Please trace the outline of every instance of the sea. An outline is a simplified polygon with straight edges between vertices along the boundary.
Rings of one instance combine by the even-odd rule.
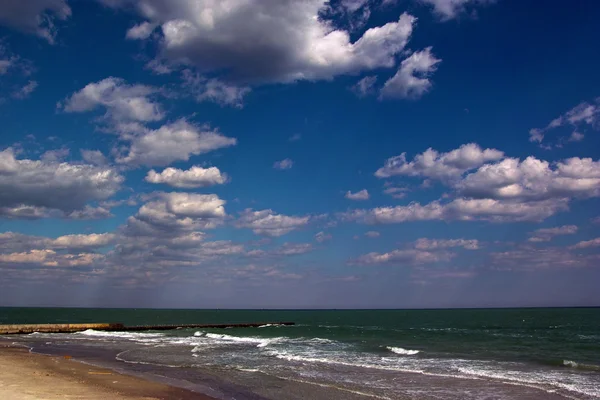
[[[201,310],[45,308],[0,308],[0,324],[20,323],[59,323],[118,322],[128,325],[149,325],[294,321],[293,327],[267,324],[257,328],[203,329],[180,329],[168,331],[126,332],[104,332],[91,330],[70,334],[41,334],[0,336],[0,340],[31,348],[32,352],[55,355],[68,355],[77,360],[185,388],[225,400],[287,399],[487,399],[600,399],[600,308],[474,309],[434,310]]]

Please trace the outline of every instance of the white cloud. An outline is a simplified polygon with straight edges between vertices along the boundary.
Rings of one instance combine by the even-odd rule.
[[[375,92],[375,85],[377,80],[377,76],[366,76],[360,80],[354,85],[350,88],[356,95],[360,97],[364,97]]]
[[[138,40],[147,39],[152,33],[156,29],[157,25],[152,23],[144,22],[139,24],[132,27],[127,31],[126,36],[127,39]]]
[[[422,250],[435,250],[451,248],[458,247],[462,247],[468,250],[476,250],[480,248],[480,244],[478,240],[474,239],[453,239],[443,240],[422,238],[415,241],[415,248]]]
[[[126,154],[118,155],[116,161],[123,164],[153,166],[164,166],[176,161],[188,161],[192,155],[199,155],[219,149],[232,146],[237,143],[237,139],[224,136],[217,131],[204,127],[198,127],[182,119],[173,123],[164,125],[156,130],[144,129],[141,133],[133,135],[130,140],[131,144]]]
[[[84,161],[90,164],[100,166],[108,165],[108,161],[102,152],[98,150],[93,150],[81,149],[80,152],[82,157]]]
[[[48,246],[53,249],[64,249],[68,250],[79,249],[77,250],[99,248],[113,244],[116,238],[116,234],[106,233],[101,234],[76,234],[61,236],[49,241]]]
[[[186,69],[182,74],[185,88],[190,91],[198,102],[211,101],[221,105],[228,105],[240,108],[243,108],[243,99],[251,91],[250,87],[244,85],[240,86],[232,84],[213,78],[207,78],[203,77],[198,74]]]
[[[67,214],[64,218],[79,220],[92,220],[109,218],[114,216],[109,209],[102,207],[92,207],[87,205],[82,209],[73,211]]]
[[[383,192],[385,194],[389,195],[393,198],[398,199],[403,199],[408,194],[406,193],[410,191],[410,189],[404,187],[390,186],[393,185],[388,182],[386,182],[386,187]]]
[[[25,1],[17,0],[3,0],[0,4],[0,24],[22,32],[35,35],[45,39],[51,44],[53,44],[56,36],[56,29],[54,23],[55,19],[64,20],[68,19],[71,15],[71,10],[65,0],[29,0]]]
[[[484,165],[475,172],[466,176],[457,186],[458,192],[470,197],[526,201],[534,201],[572,197],[591,197],[600,195],[600,161],[594,161],[590,158],[571,158],[556,163],[552,166],[547,162],[530,156],[523,161],[513,158],[507,158],[497,163]]]
[[[288,216],[276,213],[269,209],[258,211],[254,211],[250,209],[245,209],[235,223],[236,227],[252,229],[255,234],[264,235],[275,237],[281,236],[290,232],[301,228],[307,225],[310,220],[310,216]]]
[[[35,90],[38,86],[38,84],[35,80],[30,80],[29,82],[13,93],[13,97],[19,99],[25,99],[29,97]]]
[[[568,141],[573,142],[578,142],[583,140],[585,136],[584,134],[577,132],[572,132],[572,133],[569,138]]]
[[[591,240],[586,241],[582,241],[571,247],[573,249],[581,249],[593,247],[600,247],[600,238],[596,238]]]
[[[530,138],[530,142],[542,143],[547,133],[552,130],[562,127],[569,126],[575,129],[588,126],[597,130],[600,126],[600,98],[596,98],[595,104],[586,102],[581,103],[570,110],[549,122],[545,128],[532,128],[529,132]],[[581,133],[575,130],[568,139],[568,141],[581,141],[585,136]],[[563,142],[565,138],[560,138],[559,144]]]
[[[527,241],[534,242],[545,242],[550,241],[553,237],[561,235],[569,235],[577,233],[578,227],[574,225],[565,225],[565,226],[550,228],[545,228],[539,229],[531,233],[531,237]]]
[[[332,235],[321,231],[316,234],[315,235],[315,240],[320,243],[323,243],[332,239]]]
[[[148,182],[158,184],[162,183],[177,188],[200,188],[227,183],[228,179],[227,175],[223,173],[216,167],[204,168],[197,166],[192,166],[189,170],[184,170],[173,168],[166,168],[161,173],[157,173],[154,169],[149,171],[145,179]]]
[[[459,148],[446,153],[440,153],[434,149],[430,148],[421,154],[416,155],[412,161],[408,162],[406,159],[406,153],[390,158],[385,162],[384,166],[376,171],[375,176],[379,178],[386,178],[394,176],[409,176],[433,178],[442,180],[455,179],[461,176],[464,172],[478,167],[489,161],[495,161],[503,158],[504,153],[495,149],[483,149],[478,145],[474,143],[461,145]]]
[[[386,253],[378,253],[374,252],[363,255],[353,262],[353,263],[361,265],[382,264],[390,263],[391,264],[416,265],[426,264],[449,260],[452,256],[448,253],[431,252],[415,249],[407,249],[405,250],[396,250]]]
[[[103,255],[90,253],[70,254],[60,254],[52,250],[47,249],[43,250],[39,250],[35,249],[27,252],[4,254],[0,254],[0,263],[13,264],[29,264],[38,265],[46,267],[72,267],[89,266],[105,258]]]
[[[67,148],[63,148],[59,149],[51,150],[45,152],[40,156],[40,160],[44,162],[50,163],[51,162],[60,162],[64,160],[69,156],[70,152],[71,151]]]
[[[366,236],[370,238],[375,238],[380,237],[380,233],[376,231],[369,231],[365,233],[365,237]]]
[[[125,235],[131,237],[145,236],[150,237],[176,237],[202,229],[211,229],[223,224],[226,214],[224,207],[225,201],[213,194],[206,195],[202,194],[180,193],[175,192],[171,193],[162,193],[154,194],[158,199],[149,201],[140,208],[136,215],[128,218],[124,231]]]
[[[135,121],[142,122],[149,122],[161,120],[165,115],[160,104],[153,100],[152,96],[158,93],[158,89],[145,85],[129,85],[121,78],[109,77],[95,83],[90,83],[79,91],[74,93],[60,105],[66,112],[88,112],[100,107],[106,108],[105,118],[110,120],[114,123]]]
[[[523,203],[515,202],[508,202],[491,199],[471,199],[459,198],[445,204],[436,201],[423,205],[413,202],[406,206],[384,207],[375,208],[370,210],[354,210],[341,214],[341,219],[370,224],[382,224],[401,223],[414,221],[451,220],[460,220],[469,221],[482,220],[498,222],[519,221],[540,221],[558,212],[568,208],[568,202],[561,199]]]
[[[302,137],[301,134],[297,133],[293,135],[288,139],[291,142],[293,142],[301,140]]]
[[[215,2],[210,0],[165,2],[160,0],[102,0],[105,4],[115,7],[125,7],[132,4],[139,14],[150,22],[160,25],[162,36],[159,42],[159,57],[173,64],[193,65],[201,72],[222,73],[227,75],[228,80],[251,82],[291,82],[301,80],[318,80],[329,79],[342,74],[354,74],[362,71],[394,66],[398,55],[402,52],[412,33],[415,18],[405,13],[397,21],[368,29],[356,42],[351,42],[349,32],[334,27],[331,21],[323,19],[323,12],[331,6],[326,0],[311,0],[305,1],[283,0],[273,4],[257,0],[241,2]]]
[[[287,158],[280,161],[278,161],[273,164],[273,168],[281,170],[291,169],[292,168],[294,163],[291,159]]]
[[[395,75],[386,81],[380,93],[380,99],[399,98],[419,98],[431,89],[432,83],[428,77],[437,70],[437,65],[442,61],[436,58],[431,52],[431,46],[421,51],[416,52],[406,59],[402,61],[400,67]]]
[[[9,148],[0,152],[0,208],[13,210],[18,209],[36,210],[38,214],[43,208],[58,210],[67,213],[84,209],[88,202],[104,200],[112,196],[119,190],[124,179],[117,171],[108,167],[100,167],[84,164],[70,164],[72,163],[21,159],[16,159],[13,150]]]
[[[350,200],[361,201],[367,200],[371,197],[370,196],[367,190],[363,189],[355,193],[353,193],[349,191],[346,192],[345,197],[345,198]]]
[[[422,2],[431,5],[435,14],[439,16],[443,20],[449,20],[455,18],[469,8],[478,5],[493,3],[496,0],[419,0]]]

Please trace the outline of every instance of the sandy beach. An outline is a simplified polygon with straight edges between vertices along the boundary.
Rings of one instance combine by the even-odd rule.
[[[4,400],[40,400],[69,399],[104,400],[108,399],[129,400],[212,400],[208,396],[126,375],[119,374],[110,370],[95,367],[74,361],[67,356],[59,357],[54,357],[30,353],[27,349],[4,346],[0,345],[0,398]]]

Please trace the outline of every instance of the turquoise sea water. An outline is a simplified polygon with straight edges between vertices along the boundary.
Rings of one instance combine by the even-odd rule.
[[[225,382],[243,390],[249,398],[306,398],[469,399],[541,399],[562,398],[585,399],[600,398],[600,308],[437,310],[345,310],[301,311],[97,309],[62,309],[0,308],[0,323],[122,322],[126,325],[259,322],[264,321],[294,321],[297,325],[221,330],[178,330],[162,332],[126,333],[89,331],[76,334],[37,334],[9,338],[49,352],[68,347],[71,352],[84,348],[114,354],[115,363],[125,368],[142,365],[168,369],[170,376],[181,381],[194,382],[194,371],[199,377],[216,372]]]

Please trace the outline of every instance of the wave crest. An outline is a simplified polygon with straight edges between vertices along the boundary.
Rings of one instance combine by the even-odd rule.
[[[406,349],[399,347],[395,347],[387,346],[386,348],[392,352],[397,354],[404,355],[415,355],[421,352],[419,350]]]

